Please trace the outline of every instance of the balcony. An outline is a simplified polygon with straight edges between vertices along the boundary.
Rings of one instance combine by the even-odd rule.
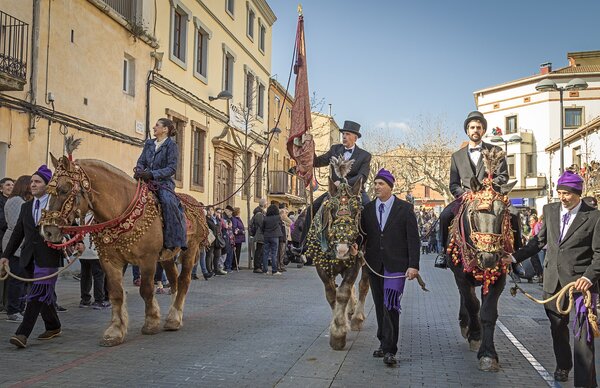
[[[0,10],[0,91],[23,91],[26,83],[27,66],[26,62],[28,55],[28,24],[5,13]]]
[[[544,176],[530,177],[529,176],[525,178],[525,189],[534,189],[539,190],[545,188],[546,184],[546,177]]]
[[[295,203],[305,203],[307,194],[306,190],[304,186],[304,182],[295,175],[291,174],[286,171],[270,171],[268,174],[268,196],[277,197],[288,200]]]

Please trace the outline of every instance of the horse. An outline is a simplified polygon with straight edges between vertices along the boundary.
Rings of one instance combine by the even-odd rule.
[[[61,243],[64,233],[74,233],[81,239],[86,232],[90,232],[98,253],[101,265],[106,275],[109,296],[112,307],[111,321],[99,344],[103,346],[114,346],[123,343],[127,332],[128,316],[123,285],[123,268],[127,263],[139,266],[141,275],[140,294],[145,303],[145,320],[141,332],[147,336],[160,332],[160,309],[154,295],[153,281],[158,260],[166,271],[171,288],[172,299],[164,329],[171,331],[179,330],[182,326],[184,303],[191,279],[191,273],[199,248],[207,245],[208,229],[202,207],[192,196],[178,194],[185,208],[185,214],[189,223],[187,232],[188,248],[179,255],[182,268],[179,274],[174,260],[160,261],[163,247],[161,213],[157,198],[150,190],[150,185],[135,180],[122,171],[100,160],[86,159],[73,161],[64,156],[57,159],[51,154],[55,172],[48,185],[49,200],[41,220],[41,234],[48,243]],[[77,216],[81,221],[90,210],[93,214],[95,224],[71,227]]]
[[[494,331],[498,315],[498,300],[505,286],[508,265],[502,264],[500,260],[507,253],[512,253],[514,249],[514,236],[509,208],[510,202],[507,195],[514,186],[517,181],[501,186],[500,192],[494,191],[491,176],[480,182],[475,177],[471,179],[471,190],[463,202],[451,226],[452,236],[448,249],[451,256],[451,267],[460,296],[459,323],[462,335],[469,343],[470,351],[478,351],[479,369],[483,371],[499,371],[498,357],[494,344]],[[474,290],[476,286],[482,286],[481,307]],[[494,171],[493,165],[486,171]],[[494,159],[486,154],[484,158]]]
[[[333,315],[330,325],[330,347],[335,350],[343,350],[346,344],[346,338],[349,328],[354,331],[360,330],[365,319],[364,306],[369,287],[369,280],[368,273],[363,269],[359,285],[359,297],[357,302],[355,292],[355,283],[365,259],[360,251],[355,255],[351,255],[351,246],[356,243],[359,236],[360,214],[362,206],[360,194],[362,183],[359,179],[351,188],[345,178],[354,161],[350,160],[346,161],[342,156],[330,158],[338,176],[342,177],[341,183],[337,186],[329,179],[329,198],[325,200],[315,215],[307,237],[307,257],[313,260],[319,277],[323,283],[325,288],[326,298],[332,310]],[[335,281],[337,274],[342,276],[342,283],[337,287]]]

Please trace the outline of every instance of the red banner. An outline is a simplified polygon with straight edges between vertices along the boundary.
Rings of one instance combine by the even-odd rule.
[[[290,136],[287,143],[288,152],[291,158],[295,160],[296,164],[296,172],[299,177],[303,179],[306,187],[311,183],[313,170],[313,160],[315,152],[315,146],[312,137],[308,131],[312,126],[311,115],[306,56],[303,15],[299,15],[296,39],[296,61],[294,67],[294,73],[296,74],[295,89],[295,100],[292,108]]]

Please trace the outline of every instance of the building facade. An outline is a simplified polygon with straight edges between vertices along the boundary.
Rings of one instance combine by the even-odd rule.
[[[476,106],[485,116],[488,122],[488,129],[485,141],[489,142],[493,141],[506,149],[510,179],[518,181],[510,195],[514,204],[533,207],[540,210],[543,205],[553,200],[556,195],[554,187],[560,173],[560,153],[546,148],[560,139],[561,120],[560,95],[558,91],[538,91],[535,86],[541,81],[549,79],[554,81],[558,87],[563,87],[574,78],[583,79],[588,85],[587,89],[574,91],[565,90],[563,94],[563,134],[565,138],[582,126],[600,115],[600,51],[567,53],[568,66],[553,71],[551,64],[543,64],[538,74],[495,86],[475,91],[474,95]],[[583,152],[564,149],[564,165],[567,167],[578,161]],[[585,157],[592,158],[591,154]]]
[[[316,112],[311,112],[312,128],[310,132],[312,133],[315,144],[315,153],[319,156],[328,152],[332,145],[341,143],[341,135],[339,126],[332,115],[327,115]],[[328,191],[328,181],[330,174],[330,167],[323,167],[321,168],[315,169],[315,178],[317,182],[318,188],[313,194],[315,199],[316,198]]]

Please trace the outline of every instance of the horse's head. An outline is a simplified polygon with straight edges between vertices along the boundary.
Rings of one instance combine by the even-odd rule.
[[[361,209],[361,204],[360,191],[362,187],[362,182],[360,179],[351,187],[344,181],[337,186],[330,179],[329,186],[330,199],[324,205],[324,225],[326,228],[326,236],[329,248],[335,252],[336,259],[344,260],[349,258],[349,254],[350,246],[355,243],[359,235],[359,217]]]
[[[89,197],[89,192],[91,188],[90,181],[88,177],[81,167],[64,155],[57,160],[51,153],[51,157],[55,170],[52,179],[48,182],[47,191],[49,198],[47,208],[42,211],[42,217],[40,221],[41,228],[40,233],[45,240],[55,243],[59,243],[64,235],[59,228],[72,225],[76,217],[82,218],[91,208]]]
[[[514,186],[517,181],[501,186],[500,192],[495,191],[492,186],[491,178],[485,178],[482,184],[474,176],[471,180],[472,192],[465,209],[463,224],[465,231],[465,238],[474,247],[478,267],[482,269],[491,269],[496,267],[500,259],[512,244],[512,232],[510,226],[509,202],[507,195]]]

